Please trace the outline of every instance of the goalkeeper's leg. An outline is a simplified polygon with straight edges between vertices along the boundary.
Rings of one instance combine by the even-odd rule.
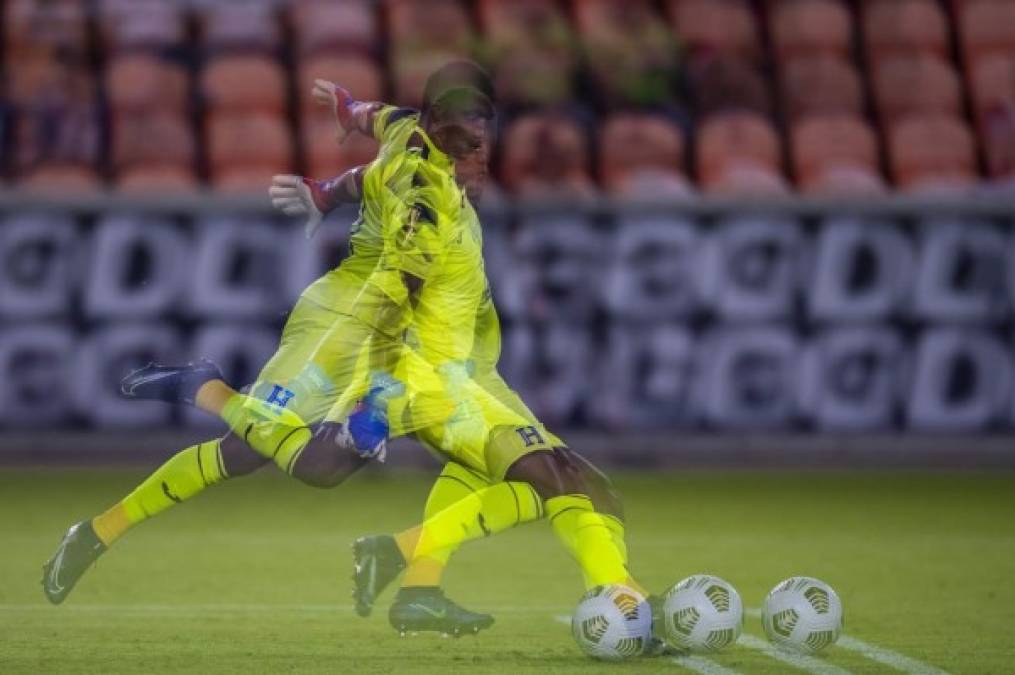
[[[235,436],[231,435],[191,446],[178,452],[130,493],[102,514],[74,525],[68,530],[53,557],[45,564],[42,584],[47,598],[55,604],[61,603],[95,560],[132,527],[196,495],[206,488],[228,479],[249,474],[266,464],[267,460],[253,451]]]

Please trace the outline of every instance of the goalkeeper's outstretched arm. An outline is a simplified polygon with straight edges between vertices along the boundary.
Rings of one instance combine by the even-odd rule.
[[[306,216],[306,234],[308,238],[313,236],[326,215],[335,208],[343,204],[359,203],[362,194],[363,174],[366,166],[360,166],[349,170],[337,177],[327,180],[317,180],[295,175],[274,175],[269,192],[273,207],[287,215]]]

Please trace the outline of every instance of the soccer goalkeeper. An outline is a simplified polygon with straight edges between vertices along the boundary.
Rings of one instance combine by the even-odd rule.
[[[187,402],[222,416],[235,432],[225,438],[183,450],[127,498],[93,520],[72,527],[46,570],[45,586],[50,599],[60,602],[90,563],[128,527],[226,477],[250,472],[269,460],[308,483],[325,486],[339,483],[371,457],[383,453],[386,436],[413,432],[430,447],[459,463],[449,464],[430,499],[445,509],[430,508],[427,522],[400,538],[369,538],[357,542],[358,571],[380,573],[373,590],[358,583],[364,604],[409,561],[411,574],[437,576],[447,553],[462,541],[549,513],[564,544],[576,555],[590,583],[629,581],[622,556],[622,524],[599,517],[591,506],[588,470],[535,420],[494,371],[500,338],[482,267],[478,221],[455,177],[455,165],[485,164],[493,111],[490,99],[479,86],[441,86],[441,80],[461,84],[461,64],[432,78],[422,116],[407,110],[354,102],[340,91],[335,103],[344,129],[375,133],[383,143],[380,157],[365,171],[355,171],[331,185],[308,184],[313,196],[362,195],[362,216],[352,238],[352,253],[342,266],[307,289],[290,318],[279,349],[248,397],[231,390],[211,364],[146,368],[125,382],[125,392],[136,397]],[[489,616],[471,617],[425,583],[407,585],[424,591],[396,601],[396,606],[423,608],[429,620],[457,612],[462,626],[488,626]],[[456,475],[474,475],[467,499],[436,498],[439,487],[455,483]],[[413,614],[398,616],[392,607],[392,620],[412,629]],[[405,392],[416,376],[431,383]],[[511,498],[509,511],[497,494]]]

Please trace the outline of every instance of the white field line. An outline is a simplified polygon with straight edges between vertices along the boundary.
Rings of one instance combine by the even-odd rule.
[[[738,641],[738,644],[761,652],[765,655],[799,669],[818,675],[848,675],[848,671],[813,657],[782,652],[777,649],[767,641],[752,635],[742,634]]]
[[[701,675],[739,675],[738,671],[727,668],[713,661],[706,658],[692,655],[683,655],[679,656],[671,657],[672,662],[686,669]],[[557,615],[553,617],[557,622],[570,626],[571,622],[571,615]]]
[[[268,612],[323,613],[352,612],[355,607],[350,604],[285,604],[255,603],[233,604],[223,603],[205,604],[69,604],[56,608],[47,603],[0,603],[0,613],[39,612],[67,613],[72,612],[103,614],[107,613],[124,614],[139,613],[192,615],[224,613],[257,613]],[[487,608],[490,612],[514,614],[539,613],[562,610],[562,606],[495,606]]]
[[[947,675],[948,672],[897,652],[868,643],[847,635],[842,635],[834,645],[858,653],[869,659],[900,671],[914,675]],[[751,618],[761,618],[761,608],[747,608],[744,613]]]
[[[867,658],[900,671],[914,675],[947,675],[947,672],[902,654],[870,644],[849,636],[841,635],[836,645],[845,649],[859,653]]]

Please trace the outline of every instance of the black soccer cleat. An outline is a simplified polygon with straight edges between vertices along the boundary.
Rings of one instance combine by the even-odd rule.
[[[403,636],[409,633],[426,632],[439,632],[446,636],[459,637],[463,635],[474,635],[494,624],[493,615],[473,612],[463,608],[447,598],[439,587],[410,587],[400,589],[389,611],[389,623]]]
[[[149,400],[158,400],[173,403],[195,404],[195,396],[200,387],[211,380],[224,379],[218,366],[207,360],[200,360],[180,366],[169,366],[152,363],[129,374],[121,381],[121,392],[124,397]]]
[[[43,566],[42,586],[47,599],[54,604],[59,604],[64,601],[86,570],[104,553],[107,548],[96,535],[90,521],[82,521],[70,527],[61,541],[55,553]]]
[[[406,561],[398,547],[394,537],[387,535],[362,536],[353,542],[354,571],[352,579],[354,583],[353,595],[356,613],[363,618],[369,616],[377,597],[406,567]]]

